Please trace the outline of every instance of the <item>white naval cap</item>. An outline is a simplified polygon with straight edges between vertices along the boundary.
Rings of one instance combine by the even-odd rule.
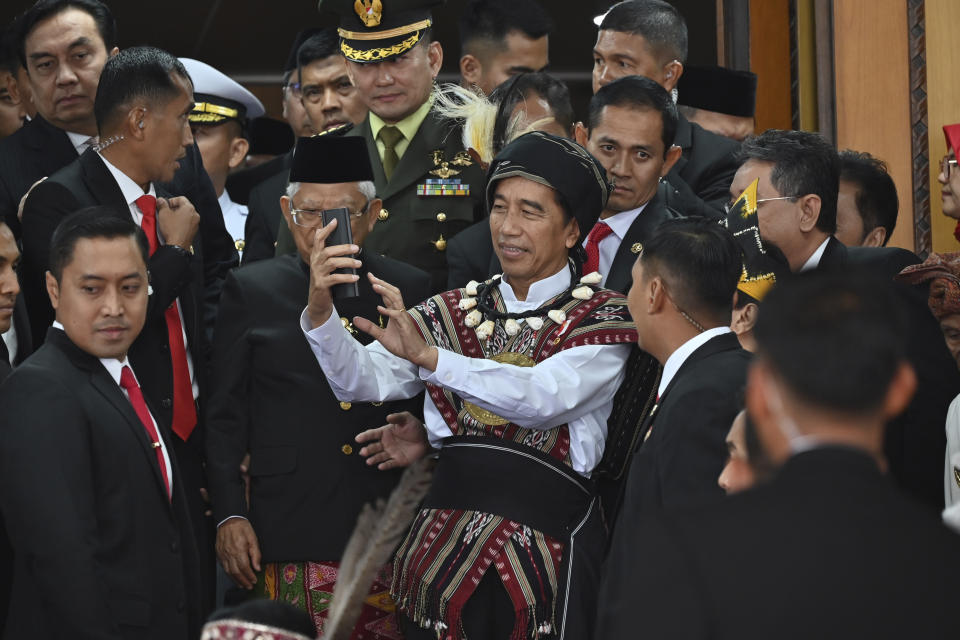
[[[222,72],[203,62],[189,58],[179,58],[193,81],[195,105],[189,117],[191,123],[218,123],[227,119],[244,120],[257,118],[265,114],[265,107],[251,92]]]

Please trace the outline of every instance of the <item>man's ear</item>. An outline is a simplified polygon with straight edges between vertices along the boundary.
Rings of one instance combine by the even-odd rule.
[[[752,302],[745,304],[742,308],[734,310],[731,326],[731,330],[739,336],[752,330],[756,323],[758,314],[758,306]]]
[[[649,279],[646,293],[648,297],[647,303],[648,307],[648,314],[653,315],[659,313],[664,309],[667,301],[667,295],[665,286],[660,276],[654,276]]]
[[[441,68],[443,59],[443,52],[441,44],[437,41],[433,41],[428,46],[427,52],[428,62],[431,73],[431,78],[435,80]]]
[[[114,47],[108,54],[108,57],[111,58],[117,55],[120,51],[118,47]]]
[[[883,405],[884,416],[887,420],[895,418],[905,409],[912,399],[917,387],[917,378],[912,366],[906,362],[901,362],[888,388]]]
[[[473,54],[464,54],[459,61],[460,72],[463,86],[471,90],[475,86],[479,86],[482,75],[482,66],[479,60]]]
[[[813,230],[817,224],[821,210],[822,202],[819,196],[815,194],[809,194],[800,197],[798,203],[801,209],[800,223],[800,230],[805,233]]]
[[[861,244],[861,246],[870,247],[883,247],[887,237],[887,232],[885,228],[881,226],[876,227],[868,233]]]
[[[134,106],[128,111],[123,123],[120,133],[126,138],[142,141],[146,134],[146,130],[148,126],[147,119],[148,110],[143,106]]]
[[[671,145],[667,151],[665,161],[661,169],[660,176],[661,178],[667,175],[682,155],[682,148],[676,145]]]
[[[766,385],[775,384],[772,378],[772,372],[761,359],[755,359],[748,371],[745,398],[746,410],[755,427],[762,448],[769,459],[779,465],[790,456],[790,443],[777,423],[778,419],[770,405],[765,390]]]
[[[372,231],[379,218],[380,211],[382,210],[382,200],[379,198],[374,198],[370,202],[367,214],[368,218],[368,233]]]
[[[45,274],[45,282],[48,295],[52,306],[55,311],[58,309],[59,301],[59,284],[53,274],[48,270]]]
[[[574,140],[582,147],[586,148],[589,137],[589,132],[582,122],[578,121],[574,127]]]
[[[680,78],[684,70],[683,64],[677,60],[673,60],[664,66],[664,80],[663,85],[668,93],[675,89]]]
[[[230,147],[230,154],[228,160],[228,166],[231,170],[240,166],[244,161],[249,151],[250,145],[249,141],[242,137],[237,137],[232,140]]]
[[[579,240],[581,232],[578,221],[574,218],[572,218],[569,225],[565,238],[565,246],[569,249],[573,249]]]

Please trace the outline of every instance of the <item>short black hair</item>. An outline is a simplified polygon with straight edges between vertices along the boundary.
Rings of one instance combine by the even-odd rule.
[[[658,274],[665,282],[669,296],[680,309],[695,318],[707,316],[719,326],[730,325],[734,297],[742,270],[742,251],[732,235],[725,227],[711,220],[696,218],[681,218],[662,223],[647,240],[640,255],[645,279]]]
[[[20,66],[20,60],[17,52],[16,35],[15,31],[16,27],[16,22],[4,28],[0,28],[0,71],[7,71],[12,75],[16,76]]]
[[[608,106],[622,107],[636,109],[649,109],[660,113],[662,118],[662,128],[661,135],[664,146],[664,158],[674,142],[679,121],[677,107],[669,93],[655,81],[642,76],[627,76],[618,79],[602,87],[594,94],[589,103],[588,122],[590,132],[601,123],[603,109]]]
[[[19,19],[17,25],[18,33],[17,37],[18,43],[17,47],[21,65],[28,69],[25,46],[25,41],[39,23],[68,9],[78,9],[90,15],[93,19],[96,25],[107,52],[111,51],[116,45],[117,31],[116,22],[108,6],[99,0],[38,0],[35,4],[25,11]]]
[[[51,238],[49,256],[49,269],[57,282],[61,282],[63,271],[72,261],[75,248],[79,240],[99,238],[109,239],[125,237],[135,238],[145,265],[149,262],[149,244],[146,236],[140,227],[135,224],[129,216],[129,211],[118,211],[111,206],[99,205],[83,208],[69,215],[58,224]]]
[[[853,183],[858,188],[855,199],[856,207],[863,221],[864,233],[860,240],[863,241],[871,230],[881,226],[887,231],[883,245],[887,244],[895,228],[898,213],[899,203],[896,187],[888,171],[886,163],[868,153],[851,150],[845,150],[839,153],[840,165],[840,180]]]
[[[754,332],[760,353],[799,400],[824,409],[854,413],[875,411],[882,406],[889,386],[906,355],[904,337],[908,333],[901,302],[894,292],[894,284],[876,275],[864,272],[827,273],[817,270],[797,275],[773,289],[766,298]]]
[[[686,62],[688,47],[688,34],[686,22],[678,10],[669,3],[661,0],[626,0],[613,6],[605,15],[599,29],[640,35],[647,43],[655,57],[664,65],[675,59],[682,63]]]
[[[770,178],[772,184],[782,196],[799,198],[809,194],[820,196],[821,206],[816,228],[830,235],[836,232],[836,210],[839,187],[840,165],[839,155],[833,146],[820,134],[803,131],[770,129],[757,136],[747,138],[742,144],[738,154],[739,162],[744,163],[751,160],[773,164]]]
[[[506,137],[512,114],[517,105],[531,94],[541,97],[547,102],[557,122],[568,135],[572,134],[574,123],[574,113],[569,90],[566,84],[544,72],[518,74],[505,81],[490,93],[489,100],[498,106],[494,124],[493,139],[493,153],[498,153],[507,143]]]
[[[553,28],[552,20],[536,0],[470,0],[460,16],[459,27],[461,50],[461,56],[469,53],[474,54],[477,42],[483,40],[500,46],[511,31],[519,31],[531,39],[538,39],[549,34]]]
[[[189,74],[181,62],[169,53],[153,47],[133,47],[121,51],[107,61],[101,74],[94,104],[94,113],[101,136],[106,126],[134,100],[145,99],[152,105],[165,105],[181,91],[171,76],[175,74],[192,84]]]
[[[297,52],[297,67],[301,68],[310,64],[315,61],[320,60],[336,55],[340,55],[339,40],[339,35],[336,28],[330,27],[321,30],[313,34],[304,41],[300,46]]]
[[[317,637],[317,631],[312,618],[306,611],[279,600],[259,599],[253,599],[237,606],[221,608],[210,615],[207,621],[212,622],[223,620],[237,620],[269,626],[313,638]]]

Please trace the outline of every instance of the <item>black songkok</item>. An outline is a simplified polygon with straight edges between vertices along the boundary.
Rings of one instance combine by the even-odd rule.
[[[574,141],[539,131],[533,131],[517,138],[502,149],[492,161],[487,174],[486,200],[488,210],[492,207],[495,181],[511,177],[519,176],[555,189],[579,225],[581,241],[585,238],[599,218],[606,204],[612,189],[606,178],[606,171],[599,161]]]
[[[754,117],[756,100],[757,76],[752,72],[729,69],[722,67],[699,67],[689,66],[684,69],[677,86],[679,104],[738,117]]]
[[[290,183],[297,182],[331,184],[373,181],[374,177],[364,138],[357,136],[344,136],[351,129],[353,125],[344,125],[311,137],[302,137],[298,139],[293,156],[289,179]]]

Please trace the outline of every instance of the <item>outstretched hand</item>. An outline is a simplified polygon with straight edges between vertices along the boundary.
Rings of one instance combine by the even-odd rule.
[[[432,371],[436,369],[438,356],[436,348],[428,345],[419,332],[413,320],[407,312],[400,292],[398,288],[368,272],[369,279],[375,292],[381,295],[383,303],[377,307],[379,313],[388,318],[386,329],[360,316],[353,318],[354,327],[370,335],[396,356],[403,358],[416,365]]]
[[[369,443],[360,450],[360,455],[364,456],[368,465],[377,465],[378,470],[386,470],[406,467],[428,454],[431,450],[423,424],[409,412],[387,415],[387,424],[381,427],[364,431],[357,435],[355,439],[359,443]]]

